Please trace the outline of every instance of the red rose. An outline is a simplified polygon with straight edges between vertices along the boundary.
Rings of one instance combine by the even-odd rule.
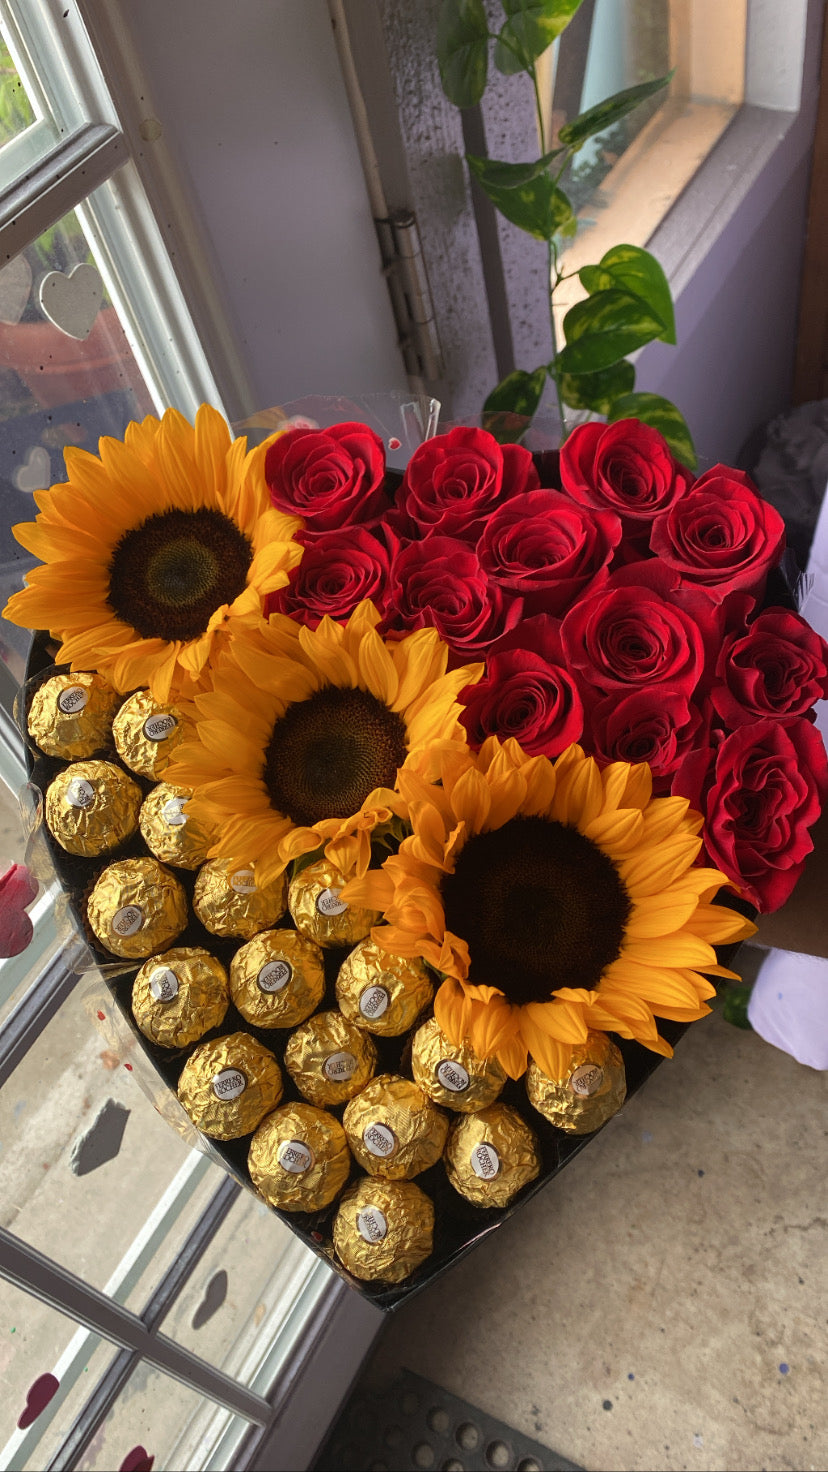
[[[767,716],[785,717],[806,716],[816,701],[828,698],[828,644],[797,613],[778,607],[760,613],[745,634],[732,634],[723,645],[716,669],[717,678],[722,682],[710,692],[714,706],[728,726],[733,727]]]
[[[538,489],[511,498],[490,515],[477,546],[482,566],[501,587],[523,596],[525,613],[563,614],[597,577],[605,571],[621,536],[621,523],[614,513],[578,506],[566,496],[551,490]]]
[[[568,667],[588,685],[608,694],[630,693],[631,687],[646,686],[656,682],[673,687],[689,700],[704,674],[706,643],[713,643],[715,604],[690,589],[691,606],[684,603],[682,588],[673,589],[674,578],[669,571],[649,562],[618,569],[596,593],[589,593],[565,616],[561,631]]]
[[[667,566],[679,573],[682,578],[703,586],[720,600],[738,590],[762,599],[767,573],[779,562],[785,547],[785,526],[778,511],[758,495],[748,475],[718,464],[704,474],[653,528],[650,541],[651,550]]]
[[[342,423],[325,430],[294,428],[279,436],[270,447],[265,458],[265,476],[273,505],[283,512],[302,517],[311,532],[326,531],[357,523],[365,525],[377,520],[387,506],[388,500],[384,487],[385,453],[382,440],[365,424]]]
[[[392,563],[385,628],[390,632],[433,626],[460,659],[472,659],[486,653],[493,640],[517,623],[522,613],[522,600],[510,598],[488,579],[474,550],[462,541],[442,536],[432,536],[422,541],[408,543],[397,552]]]
[[[828,790],[828,766],[823,741],[815,725],[803,718],[788,720],[764,719],[737,728],[713,750],[707,748],[690,753],[680,765],[672,784],[673,793],[686,797],[705,817],[705,845],[710,858],[761,912],[777,910],[789,898],[813,845],[807,830],[818,818]]]
[[[301,532],[297,538],[305,547],[300,565],[292,571],[287,585],[267,595],[264,606],[265,618],[274,612],[290,615],[314,629],[325,615],[337,620],[346,620],[361,601],[369,599],[384,612],[390,568],[390,556],[380,539],[365,527],[352,526],[306,538]]]
[[[704,723],[703,713],[678,689],[654,684],[635,690],[619,699],[619,692],[603,697],[587,710],[585,745],[599,760],[650,764],[658,791],[669,789],[670,774],[676,769],[685,753],[697,742]]]
[[[475,542],[486,518],[505,498],[538,487],[539,481],[531,454],[519,445],[500,445],[489,432],[471,427],[461,427],[437,436],[418,447],[408,463],[397,498],[396,530],[407,536],[422,536],[435,533]]]
[[[542,615],[527,621],[501,639],[487,658],[485,678],[478,684],[465,687],[458,697],[465,708],[460,717],[473,747],[479,748],[490,734],[503,740],[513,736],[529,754],[553,757],[580,738],[583,728],[583,708],[575,683],[565,668],[557,621]]]
[[[682,497],[693,480],[691,472],[674,458],[661,433],[635,419],[625,419],[610,425],[587,423],[576,428],[562,446],[560,454],[560,475],[563,489],[582,504],[616,512],[622,519],[626,533],[634,537],[648,530],[649,524]]]

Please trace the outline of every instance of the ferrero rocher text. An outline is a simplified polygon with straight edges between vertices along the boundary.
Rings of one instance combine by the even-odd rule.
[[[54,838],[67,852],[84,857],[94,857],[118,848],[136,832],[142,796],[140,788],[121,768],[107,761],[91,760],[72,763],[57,774],[47,789],[45,807],[46,823]]]
[[[199,1045],[186,1062],[179,1079],[178,1090],[179,1099],[197,1128],[210,1137],[222,1140],[233,1139],[252,1133],[279,1102],[283,1091],[281,1071],[273,1053],[250,1034],[237,1032]]]
[[[180,706],[159,704],[146,690],[137,692],[126,700],[118,711],[112,725],[112,732],[120,759],[134,772],[154,782],[161,779],[176,747],[194,728],[193,719]]]
[[[230,866],[223,860],[210,860],[202,866],[196,879],[193,903],[196,914],[207,930],[216,935],[248,940],[258,932],[272,927],[284,915],[286,880],[281,875],[264,886],[257,885],[254,870],[251,866]]]
[[[431,1200],[414,1182],[404,1180],[390,1181],[368,1176],[347,1190],[342,1199],[333,1227],[333,1246],[343,1266],[357,1278],[368,1281],[379,1280],[396,1283],[408,1278],[430,1255],[433,1244],[434,1210]]]
[[[530,1103],[554,1125],[571,1133],[580,1134],[589,1133],[599,1128],[621,1107],[626,1096],[626,1079],[623,1058],[618,1048],[606,1034],[591,1030],[583,1044],[575,1045],[564,1076],[556,1080],[545,1075],[534,1060],[530,1060],[526,1076],[526,1089]]]
[[[349,905],[341,899],[341,891],[346,881],[340,870],[327,859],[322,859],[301,870],[290,883],[288,894],[288,906],[297,929],[323,947],[352,946],[365,937],[380,918],[379,912]]]
[[[371,1037],[334,1010],[315,1015],[296,1029],[289,1039],[284,1054],[285,1065],[298,1089],[312,1103],[321,1107],[341,1104],[353,1098],[370,1080],[375,1072],[377,1059],[376,1049]]]
[[[262,932],[238,949],[231,962],[230,985],[234,1003],[246,1021],[263,1028],[291,1028],[306,1020],[320,1004],[325,990],[323,953],[315,943],[293,930],[275,929]]]
[[[188,916],[186,894],[176,877],[155,859],[139,858],[116,861],[106,868],[95,883],[87,904],[87,916],[91,929],[104,947],[119,956],[144,958],[169,947],[185,928]]]
[[[468,1042],[453,1045],[441,1030],[435,1018],[431,1018],[418,1029],[412,1041],[411,1066],[415,1081],[435,1103],[461,1113],[476,1112],[495,1102],[507,1081],[505,1071],[495,1058],[485,1060],[478,1057]]]
[[[336,1117],[308,1103],[296,1102],[283,1105],[264,1119],[251,1141],[248,1164],[252,1180],[267,1202],[278,1209],[313,1212],[329,1206],[345,1184],[351,1169],[351,1157],[344,1130]]]
[[[371,1174],[395,1180],[412,1178],[436,1163],[442,1155],[448,1130],[448,1118],[415,1083],[398,1075],[383,1074],[374,1079],[349,1104],[344,1112],[343,1122],[352,1152],[360,1165]]]
[[[230,1000],[227,972],[221,962],[203,948],[178,947],[151,957],[140,969],[133,984],[132,1009],[138,1028],[153,1042],[166,1048],[179,1048],[193,1043],[223,1022]]]
[[[522,1188],[538,1176],[542,1164],[536,1135],[512,1106],[496,1103],[481,1111],[461,1116],[451,1127],[445,1153],[446,1170],[450,1183],[461,1195],[478,1206],[506,1207]]]
[[[139,820],[142,837],[153,855],[164,863],[190,870],[195,869],[205,863],[212,836],[187,810],[188,802],[192,795],[192,789],[167,783],[159,783],[142,803]]]
[[[351,951],[340,968],[336,985],[337,999],[343,1014],[353,1022],[378,1035],[397,1036],[409,1030],[419,1015],[433,998],[433,987],[423,962],[416,958],[404,958],[393,955],[369,938],[365,938]]]
[[[96,672],[73,673],[65,672],[51,677],[40,686],[32,698],[28,718],[28,733],[43,752],[50,756],[70,760],[88,758],[110,742],[113,717],[122,699]]]

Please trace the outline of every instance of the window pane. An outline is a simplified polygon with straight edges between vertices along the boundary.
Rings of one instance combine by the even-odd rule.
[[[3,1394],[0,1406],[0,1465],[41,1469],[48,1464],[95,1385],[116,1354],[116,1348],[43,1303],[10,1284],[0,1281],[0,1323]],[[19,1429],[17,1422],[22,1415],[30,1424]]]
[[[16,137],[35,121],[35,115],[5,41],[0,34],[0,147]]]
[[[209,1452],[221,1433],[246,1430],[250,1423],[207,1400],[197,1392],[145,1363],[136,1368],[87,1450],[74,1465],[78,1472],[112,1472],[140,1447],[154,1460],[154,1466],[167,1472],[189,1472],[204,1465]]]

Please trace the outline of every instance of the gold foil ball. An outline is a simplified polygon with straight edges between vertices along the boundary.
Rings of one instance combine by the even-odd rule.
[[[155,859],[139,858],[116,861],[106,868],[95,883],[87,904],[88,921],[98,940],[110,951],[119,956],[145,958],[168,948],[186,927],[188,916],[186,895],[179,881]]]
[[[340,968],[336,985],[337,1000],[343,1014],[351,1021],[377,1035],[398,1036],[409,1030],[422,1011],[432,1001],[434,989],[423,962],[418,959],[395,956],[367,936],[350,952]]]
[[[142,1033],[160,1047],[179,1048],[193,1043],[223,1022],[230,1000],[227,972],[221,962],[202,948],[178,947],[152,957],[140,968],[133,984],[132,997],[133,1016]]]
[[[158,703],[146,690],[136,692],[122,704],[112,724],[112,732],[118,754],[130,770],[152,781],[160,781],[179,743],[194,731],[194,720],[180,705]]]
[[[412,1040],[411,1065],[414,1080],[435,1103],[461,1113],[477,1112],[495,1102],[506,1083],[506,1072],[495,1058],[481,1059],[466,1040],[460,1045],[453,1044],[442,1031],[435,1017],[431,1018],[418,1029]]]
[[[341,1104],[353,1098],[373,1076],[377,1060],[376,1048],[370,1036],[343,1017],[338,1011],[317,1013],[296,1030],[289,1039],[284,1054],[285,1065],[299,1090],[311,1103],[323,1107]]]
[[[248,1033],[238,1032],[203,1043],[197,1047],[184,1065],[178,1084],[178,1097],[196,1127],[209,1137],[224,1140],[239,1138],[256,1130],[261,1122],[278,1104],[283,1091],[281,1070],[272,1052]]]
[[[442,1155],[448,1131],[448,1119],[415,1083],[398,1075],[384,1074],[376,1077],[348,1105],[342,1118],[353,1155],[361,1166],[371,1174],[395,1180],[412,1178],[436,1163]]]
[[[542,1167],[537,1136],[515,1109],[499,1102],[479,1112],[461,1116],[452,1126],[445,1152],[446,1171],[451,1185],[468,1200],[480,1207],[506,1207],[522,1188],[537,1177]]]
[[[380,1280],[396,1283],[408,1278],[430,1255],[433,1245],[434,1209],[430,1198],[412,1181],[390,1181],[369,1177],[361,1180],[345,1192],[333,1225],[333,1242],[336,1253],[344,1267],[357,1278],[367,1281]]]
[[[254,1185],[269,1204],[281,1210],[315,1212],[329,1206],[345,1184],[351,1169],[351,1157],[344,1130],[335,1117],[307,1103],[297,1102],[283,1105],[265,1118],[252,1139],[248,1157],[248,1166]]]
[[[288,906],[297,929],[323,947],[352,946],[367,936],[371,929],[381,918],[380,912],[349,905],[341,901],[341,891],[346,881],[341,871],[324,857],[302,869],[290,883],[288,894]]]
[[[93,857],[117,849],[137,831],[142,794],[140,788],[121,768],[107,761],[92,760],[72,763],[57,774],[47,789],[45,804],[45,821],[53,837],[69,853],[86,857]]]
[[[626,1080],[623,1058],[618,1048],[604,1032],[590,1031],[585,1042],[574,1046],[565,1074],[559,1079],[550,1079],[532,1059],[526,1074],[527,1095],[532,1106],[554,1125],[570,1133],[585,1134],[596,1130],[618,1111],[626,1098]]]
[[[89,757],[109,742],[113,717],[121,701],[121,696],[96,672],[65,673],[53,676],[44,682],[34,694],[29,708],[28,723],[29,734],[43,752],[50,756],[71,760]]]
[[[226,860],[211,860],[204,864],[196,879],[193,902],[196,915],[208,931],[219,936],[249,939],[259,932],[274,926],[284,913],[286,884],[283,874],[263,887],[256,885],[254,868],[250,866],[228,867]]]
[[[139,817],[140,830],[145,843],[153,855],[163,862],[189,870],[197,869],[206,862],[208,849],[213,841],[213,835],[185,810],[194,792],[191,788],[160,782],[143,802]]]
[[[262,932],[238,949],[230,964],[230,985],[233,1002],[246,1021],[263,1028],[291,1028],[306,1020],[321,1003],[326,988],[322,950],[314,943],[294,930],[275,929]]]

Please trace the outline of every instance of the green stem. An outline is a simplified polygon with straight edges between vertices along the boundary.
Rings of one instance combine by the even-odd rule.
[[[557,286],[558,275],[557,262],[557,253],[554,238],[550,237],[547,241],[548,260],[547,273],[549,312],[552,353],[552,363],[555,364],[557,359],[557,337],[554,313],[554,288],[552,282],[554,272]],[[529,74],[532,82],[535,100],[538,131],[542,156],[547,152],[541,99],[539,89],[536,66],[533,61]],[[561,429],[561,444],[566,439],[566,430],[564,405],[557,374],[554,370],[552,376],[554,383]]]

